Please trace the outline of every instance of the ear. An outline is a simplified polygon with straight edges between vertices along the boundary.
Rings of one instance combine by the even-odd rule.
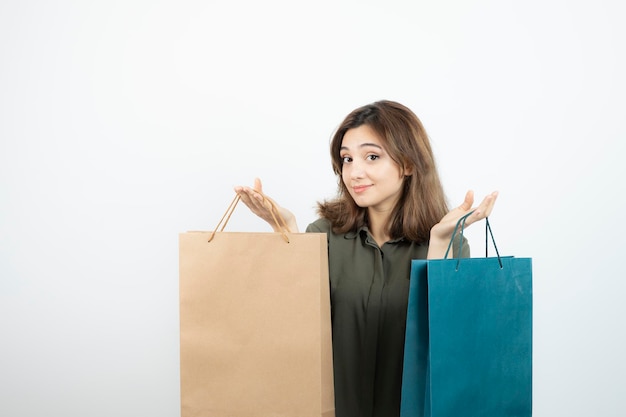
[[[414,167],[411,165],[406,165],[406,166],[403,171],[403,175],[406,177],[412,176],[414,172]]]

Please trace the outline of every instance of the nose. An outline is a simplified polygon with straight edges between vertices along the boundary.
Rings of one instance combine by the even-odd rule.
[[[364,178],[365,174],[365,172],[364,165],[359,161],[353,160],[350,167],[350,178],[353,179],[359,179]]]

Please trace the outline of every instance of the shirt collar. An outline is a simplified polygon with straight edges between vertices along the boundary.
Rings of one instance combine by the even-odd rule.
[[[366,239],[369,234],[369,228],[365,225],[360,227],[355,231],[351,231],[345,234],[344,237],[346,239],[354,239],[358,236],[362,236],[363,239]],[[389,241],[385,243],[397,243],[405,240],[404,236],[398,238],[389,240]]]

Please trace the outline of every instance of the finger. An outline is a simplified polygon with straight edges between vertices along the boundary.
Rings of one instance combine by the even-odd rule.
[[[264,196],[258,190],[250,188],[247,188],[247,192],[250,198],[254,203],[257,208],[266,208],[266,202]]]
[[[260,178],[256,177],[254,181],[254,190],[260,193],[262,193],[262,184]]]
[[[493,192],[485,197],[479,206],[477,207],[472,216],[474,221],[480,220],[490,215],[498,195],[498,192]]]
[[[498,196],[498,192],[497,191],[490,194],[490,195],[486,197],[485,206],[483,213],[485,217],[488,217],[491,213],[495,204],[496,200]]]
[[[474,194],[473,190],[468,190],[465,196],[464,202],[461,204],[460,208],[464,211],[469,211],[472,207],[474,200]]]
[[[243,197],[246,194],[248,194],[249,196],[251,188],[248,186],[243,186],[239,185],[234,187],[234,191],[238,194]],[[255,190],[257,187],[257,180],[259,179],[255,179],[255,186],[254,184]]]
[[[483,213],[485,216],[489,215],[495,203],[498,193],[494,192],[485,197],[485,198],[481,204],[483,207]]]
[[[262,207],[263,200],[261,195],[254,190],[249,187],[241,187],[239,194],[242,202],[250,208],[251,210],[255,211]]]

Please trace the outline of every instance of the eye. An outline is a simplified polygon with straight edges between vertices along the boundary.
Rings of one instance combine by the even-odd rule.
[[[371,155],[367,155],[366,159],[369,159],[370,161],[374,161],[380,158],[380,156],[375,154],[369,154]]]
[[[342,156],[341,159],[343,164],[352,162],[352,158],[348,156]]]

